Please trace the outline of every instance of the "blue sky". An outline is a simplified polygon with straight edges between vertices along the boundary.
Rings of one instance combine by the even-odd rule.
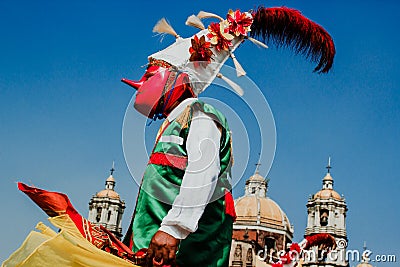
[[[173,38],[167,35],[162,43],[151,31],[158,18],[166,17],[181,36],[190,36],[197,31],[184,25],[187,16],[202,10],[224,15],[229,8],[247,10],[262,4],[269,6],[286,6],[299,9],[305,15],[325,27],[334,38],[337,54],[332,72],[324,76],[311,73],[314,65],[284,49],[259,49],[245,42],[235,54],[249,76],[263,91],[275,119],[277,141],[275,158],[268,176],[271,180],[268,195],[282,207],[295,227],[295,240],[300,241],[305,230],[307,214],[305,205],[309,196],[320,189],[328,156],[332,157],[332,175],[335,180],[335,190],[345,195],[348,206],[347,229],[350,249],[361,249],[364,240],[375,254],[395,254],[400,261],[398,223],[400,219],[398,194],[400,187],[398,168],[400,145],[400,95],[398,15],[399,4],[395,1],[250,1],[176,1],[172,3],[163,1],[143,1],[140,5],[130,1],[4,1],[0,2],[1,43],[0,47],[0,166],[2,215],[1,226],[3,230],[0,247],[0,262],[16,249],[39,220],[46,221],[45,214],[17,190],[15,181],[21,181],[47,189],[67,193],[75,207],[85,216],[91,195],[102,189],[114,159],[116,163],[116,188],[127,204],[123,225],[126,231],[136,196],[137,187],[125,163],[122,146],[122,126],[126,109],[134,92],[118,80],[123,77],[134,79],[142,75],[147,56],[173,42]],[[254,172],[255,156],[251,156],[249,167],[234,190],[234,197],[242,196],[245,179]],[[263,164],[260,169],[263,175],[267,175],[268,164]],[[235,157],[239,158],[247,153],[235,149]],[[373,263],[378,266],[395,266],[395,263]],[[131,140],[143,141],[133,132]],[[242,141],[240,137],[235,139],[239,148]],[[142,124],[137,125],[138,132],[143,130]]]

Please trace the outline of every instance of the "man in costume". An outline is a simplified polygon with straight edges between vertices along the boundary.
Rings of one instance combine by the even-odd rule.
[[[178,266],[216,266],[215,263],[220,262],[219,267],[228,262],[232,230],[232,224],[235,217],[229,177],[232,160],[230,131],[225,117],[215,108],[197,99],[190,84],[186,82],[188,76],[153,64],[154,60],[150,63],[149,69],[157,71],[153,76],[146,74],[149,80],[141,85],[134,105],[140,112],[151,117],[155,114],[167,118],[160,129],[143,178],[131,226],[133,235],[126,235],[126,241],[132,246],[135,252],[148,247],[147,255],[150,265],[175,265],[175,257]],[[159,83],[162,79],[166,80],[165,87],[154,96],[154,83]],[[155,104],[147,102],[152,97],[156,98]],[[168,63],[162,61],[163,67]]]
[[[186,24],[202,30],[191,38],[181,38],[164,19],[160,20],[154,28],[155,32],[173,34],[176,38],[176,42],[165,49],[150,56],[147,70],[140,81],[121,80],[138,90],[134,107],[142,114],[151,118],[167,118],[158,132],[157,138],[142,180],[131,225],[124,240],[135,252],[147,248],[147,262],[149,266],[175,265],[182,266],[228,266],[233,222],[235,215],[230,182],[230,170],[232,163],[231,136],[226,119],[217,109],[195,98],[217,77],[223,78],[239,95],[243,94],[242,88],[220,73],[220,69],[228,58],[232,57],[238,76],[246,74],[232,52],[246,39],[260,46],[266,46],[252,37],[260,37],[264,42],[273,37],[276,44],[291,46],[297,51],[320,61],[314,71],[327,72],[332,65],[334,52],[333,42],[328,33],[321,27],[302,16],[298,11],[286,8],[274,8],[270,9],[261,7],[256,12],[243,12],[230,10],[225,19],[215,14],[204,12],[189,17]],[[205,28],[201,21],[202,18],[215,18],[220,21]]]
[[[170,33],[176,37],[176,42],[165,49],[150,56],[148,68],[142,79],[136,81],[122,80],[137,90],[135,108],[149,118],[166,118],[159,132],[141,184],[133,218],[123,244],[104,227],[92,225],[75,210],[65,194],[51,192],[19,183],[19,189],[25,193],[52,218],[52,223],[61,229],[59,235],[41,227],[41,232],[30,235],[21,247],[5,262],[4,266],[100,266],[129,266],[133,263],[141,265],[141,260],[145,255],[148,266],[228,266],[233,222],[235,215],[230,182],[230,172],[232,164],[231,136],[226,119],[217,109],[197,99],[197,95],[206,89],[216,77],[221,78],[240,95],[244,93],[240,86],[219,72],[221,67],[229,57],[233,60],[238,76],[245,75],[244,71],[233,53],[243,41],[248,40],[259,46],[266,47],[265,43],[272,41],[275,45],[288,47],[318,63],[314,72],[327,73],[332,66],[335,50],[332,38],[322,27],[306,18],[299,11],[283,7],[275,8],[260,8],[254,11],[246,12],[230,10],[225,19],[217,15],[203,11],[189,17],[186,23],[202,30],[190,38],[181,38],[163,18],[152,30],[161,33]],[[294,245],[289,252],[276,263],[278,267],[294,263],[289,260],[290,253],[316,245],[327,244],[334,248],[333,238],[327,234],[314,236],[300,245]],[[214,18],[218,20],[205,28],[200,20],[204,18]]]

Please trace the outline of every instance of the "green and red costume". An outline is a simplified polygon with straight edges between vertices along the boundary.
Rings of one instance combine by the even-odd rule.
[[[226,119],[221,113],[212,106],[197,100],[190,104],[178,117],[167,124],[158,137],[144,174],[138,197],[133,219],[125,241],[129,242],[134,252],[148,247],[152,236],[159,230],[162,220],[166,216],[179,192],[187,163],[186,141],[189,131],[194,110],[198,109],[213,119],[221,133],[219,153],[220,171],[216,187],[210,202],[206,206],[203,214],[198,223],[198,230],[188,235],[186,239],[182,240],[177,255],[177,266],[228,266],[232,234],[232,224],[235,216],[232,197],[230,193],[231,185],[229,180],[232,162],[231,136]],[[184,142],[160,142],[161,136],[175,136]]]

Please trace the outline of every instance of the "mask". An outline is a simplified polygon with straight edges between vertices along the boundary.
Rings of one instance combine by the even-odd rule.
[[[152,118],[156,115],[160,117],[167,117],[170,111],[180,103],[183,99],[195,96],[189,82],[190,82],[188,74],[179,72],[158,66],[150,66],[140,81],[131,81],[126,79],[122,79],[123,82],[137,89],[136,99],[134,105],[135,109],[147,117]]]

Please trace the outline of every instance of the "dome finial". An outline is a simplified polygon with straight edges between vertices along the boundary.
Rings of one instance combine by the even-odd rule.
[[[258,153],[259,157],[258,161],[255,165],[256,167],[255,174],[259,174],[259,166],[261,165],[260,160],[261,160],[260,153]]]
[[[362,263],[367,263],[368,265],[369,261],[369,257],[368,257],[369,255],[367,251],[367,248],[366,241],[364,241],[363,250],[362,259]]]
[[[331,165],[331,158],[329,155],[328,160],[328,164],[326,168],[327,168],[327,173],[330,173],[330,169],[332,168]]]
[[[114,180],[113,174],[115,170],[114,165],[115,167],[115,164],[113,160],[112,167],[110,170],[110,175],[106,180],[106,184],[105,182],[106,188],[106,190],[114,190],[115,182],[115,178]]]
[[[113,160],[112,164],[112,168],[110,170],[110,174],[112,177],[114,170],[115,172],[114,165],[115,167],[115,162]]]
[[[328,164],[326,168],[327,168],[327,173],[323,179],[323,189],[333,189],[333,178],[331,177],[330,170],[332,168],[331,165],[331,158],[329,155],[328,160]]]
[[[256,165],[256,168],[255,173],[258,174],[259,174],[259,166],[262,164],[258,162],[259,163],[254,164]]]
[[[256,169],[254,174],[251,176],[249,178],[246,182],[245,191],[245,195],[257,195],[261,197],[266,197],[267,189],[267,182],[264,177],[259,174],[259,167],[261,164],[259,161],[256,165]]]

